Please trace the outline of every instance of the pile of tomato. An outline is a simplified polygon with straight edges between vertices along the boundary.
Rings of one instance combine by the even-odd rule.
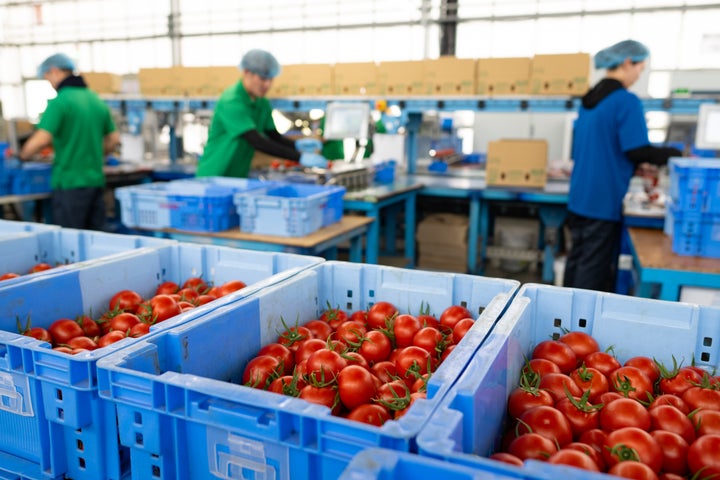
[[[367,309],[349,313],[329,305],[318,318],[290,327],[284,322],[285,330],[280,332],[276,342],[266,345],[246,364],[242,380],[244,385],[300,398],[330,408],[333,415],[381,427],[388,420],[401,418],[417,398],[426,398],[426,385],[431,375],[446,358],[474,323],[473,315],[464,306],[454,305],[446,308],[438,318],[425,311],[417,315],[402,313],[391,302],[379,301]]]
[[[28,274],[36,273],[54,268],[49,264],[44,262],[40,262],[32,266],[27,273]],[[13,272],[6,272],[0,276],[0,281],[20,277],[21,275],[17,273]]]
[[[502,441],[502,451],[490,456],[494,459],[521,466],[526,459],[533,459],[636,479],[678,480],[683,479],[720,479],[720,376],[694,365],[684,366],[673,357],[673,365],[665,365],[645,356],[635,356],[621,364],[612,353],[612,349],[602,352],[593,336],[580,332],[568,332],[556,340],[542,341],[534,347],[531,358],[523,368],[519,384],[509,395],[507,408],[510,421]]]
[[[128,337],[138,338],[148,333],[151,326],[243,288],[247,285],[239,280],[232,280],[218,286],[213,286],[200,277],[190,277],[181,285],[171,281],[161,283],[152,297],[144,298],[137,291],[125,289],[114,294],[109,301],[107,310],[94,319],[91,315],[81,315],[75,319],[63,318],[55,320],[47,329],[42,327],[32,327],[29,317],[24,327],[18,319],[18,333],[50,343],[54,350],[70,354],[75,354],[104,347]]]

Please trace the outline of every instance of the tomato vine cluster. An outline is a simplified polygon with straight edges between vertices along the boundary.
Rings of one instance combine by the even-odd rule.
[[[521,466],[526,459],[533,459],[642,480],[720,479],[720,376],[694,365],[683,366],[673,357],[672,368],[646,356],[636,356],[621,364],[612,353],[612,349],[601,351],[596,339],[582,332],[567,332],[557,340],[545,340],[536,345],[521,374],[519,385],[509,395],[507,407],[510,420],[502,442],[502,449],[490,458]]]
[[[329,305],[319,317],[303,324],[285,328],[279,335],[276,342],[266,345],[246,364],[242,380],[244,385],[298,398],[329,407],[334,415],[381,427],[388,420],[401,418],[417,398],[426,398],[426,385],[431,375],[446,358],[475,322],[472,313],[462,306],[454,305],[446,308],[438,318],[429,314],[424,307],[419,315],[403,314],[391,302],[379,301],[368,309],[349,313]]]
[[[27,274],[31,274],[51,269],[54,268],[49,263],[41,262],[34,265],[28,270]],[[15,272],[7,272],[0,275],[0,281],[19,277],[22,275]]]
[[[136,338],[147,334],[151,326],[245,287],[245,283],[239,280],[232,280],[218,286],[212,286],[200,277],[190,277],[181,285],[171,281],[167,281],[159,285],[152,297],[144,298],[136,291],[127,289],[119,291],[112,296],[108,304],[108,309],[95,319],[90,315],[81,315],[75,319],[63,318],[56,320],[47,328],[31,326],[29,317],[25,326],[18,321],[18,333],[50,343],[54,350],[70,354],[75,354],[104,347],[128,337]]]

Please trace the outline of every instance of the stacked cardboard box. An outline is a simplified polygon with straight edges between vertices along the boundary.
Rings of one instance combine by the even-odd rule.
[[[119,75],[103,72],[82,72],[81,74],[90,89],[99,94],[112,94],[121,93],[122,89],[122,77]]]
[[[545,186],[547,177],[547,165],[548,145],[546,140],[532,139],[504,139],[496,141],[489,142],[488,147],[486,165],[486,181],[488,186],[521,187],[541,188]]]
[[[418,225],[416,235],[419,256],[418,267],[422,269],[437,270],[465,273],[467,269],[468,246],[467,242],[469,221],[467,216],[447,213],[428,214]]]

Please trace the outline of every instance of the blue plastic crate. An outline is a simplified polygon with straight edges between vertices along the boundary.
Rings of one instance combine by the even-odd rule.
[[[271,187],[235,194],[234,199],[241,222],[241,232],[289,237],[304,236],[341,220],[343,213],[343,197],[346,191],[344,187],[306,184],[288,184],[278,183]]]
[[[702,213],[695,211],[681,211],[676,205],[668,205],[666,209],[666,218],[664,232],[672,238],[672,251],[678,255],[720,258],[720,213]]]
[[[621,363],[634,356],[643,355],[653,357],[666,364],[672,364],[672,356],[688,365],[694,359],[698,365],[717,366],[720,359],[720,309],[577,289],[528,284],[521,288],[506,311],[477,351],[463,374],[424,427],[418,438],[419,454],[459,464],[482,467],[493,461],[485,458],[496,450],[506,421],[506,401],[513,388],[517,386],[521,370],[536,344],[551,337],[558,338],[566,330],[586,332],[594,336],[602,348],[613,345],[615,354]],[[525,467],[545,474],[546,478],[580,479],[609,477],[575,469],[558,467],[540,462],[527,462]]]
[[[52,165],[46,163],[34,162],[25,162],[18,168],[7,169],[7,172],[10,179],[10,193],[17,195],[47,193],[51,191],[51,182]]]
[[[120,442],[130,449],[133,478],[147,478],[152,471],[160,479],[183,478],[236,477],[240,471],[263,473],[265,478],[336,479],[355,454],[368,447],[382,447],[400,451],[414,451],[417,432],[459,375],[518,287],[517,281],[447,273],[417,271],[372,265],[337,262],[326,262],[226,307],[220,308],[200,319],[144,340],[97,364],[101,397],[115,402],[121,424]],[[317,317],[329,302],[349,311],[366,308],[382,299],[401,307],[419,309],[423,301],[437,316],[451,304],[465,304],[479,319],[430,379],[427,400],[418,399],[401,419],[376,427],[333,416],[328,408],[302,400],[240,385],[245,364],[266,344],[275,341],[283,328],[281,318],[301,323]]]
[[[539,479],[539,476],[535,476],[526,471],[505,468],[504,464],[497,462],[490,462],[486,465],[470,467],[462,466],[413,454],[378,448],[373,448],[361,452],[355,456],[339,478],[343,480],[366,480],[405,479],[471,480]]]
[[[53,230],[57,230],[62,228],[56,225],[52,225],[41,223],[17,221],[0,219],[0,236],[8,234],[14,234],[26,232],[33,232]]]
[[[679,210],[690,212],[711,213],[720,213],[720,160],[691,158],[672,158],[669,163],[670,185],[670,197]]]
[[[12,474],[26,478],[120,479],[130,470],[128,450],[119,444],[116,412],[113,404],[99,397],[96,365],[98,361],[118,349],[129,346],[185,322],[191,322],[224,305],[230,304],[323,261],[314,257],[172,242],[166,246],[141,248],[123,255],[110,256],[78,268],[55,272],[0,289],[0,390],[3,401],[0,405],[0,477],[5,478]],[[160,283],[170,280],[180,282],[196,275],[217,284],[236,279],[246,282],[248,287],[151,327],[150,333],[141,339],[127,338],[104,348],[72,356],[51,350],[49,344],[17,334],[16,319],[31,318],[33,326],[47,327],[55,320],[94,312],[95,316],[107,309],[109,299],[119,290],[130,288],[147,297],[153,294]],[[136,478],[154,478],[149,474]]]
[[[0,235],[0,274],[9,272],[18,273],[21,277],[2,281],[0,288],[32,278],[26,275],[33,266],[39,263],[47,263],[54,268],[33,275],[44,275],[56,272],[58,268],[80,268],[87,262],[113,255],[131,251],[138,248],[168,245],[176,242],[169,240],[145,236],[123,235],[92,231],[61,228],[56,228],[27,233],[20,233],[13,235]]]

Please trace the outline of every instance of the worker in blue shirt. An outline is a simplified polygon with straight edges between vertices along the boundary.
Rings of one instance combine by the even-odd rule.
[[[584,96],[574,126],[572,156],[574,164],[570,181],[568,225],[572,242],[565,269],[564,286],[604,291],[613,291],[621,236],[622,214],[622,203],[635,169],[642,164],[664,165],[671,156],[681,156],[678,149],[650,146],[648,131],[642,104],[639,98],[628,90],[639,78],[645,67],[649,49],[639,41],[625,40],[599,51],[594,58],[595,68],[607,70],[605,77]]]

